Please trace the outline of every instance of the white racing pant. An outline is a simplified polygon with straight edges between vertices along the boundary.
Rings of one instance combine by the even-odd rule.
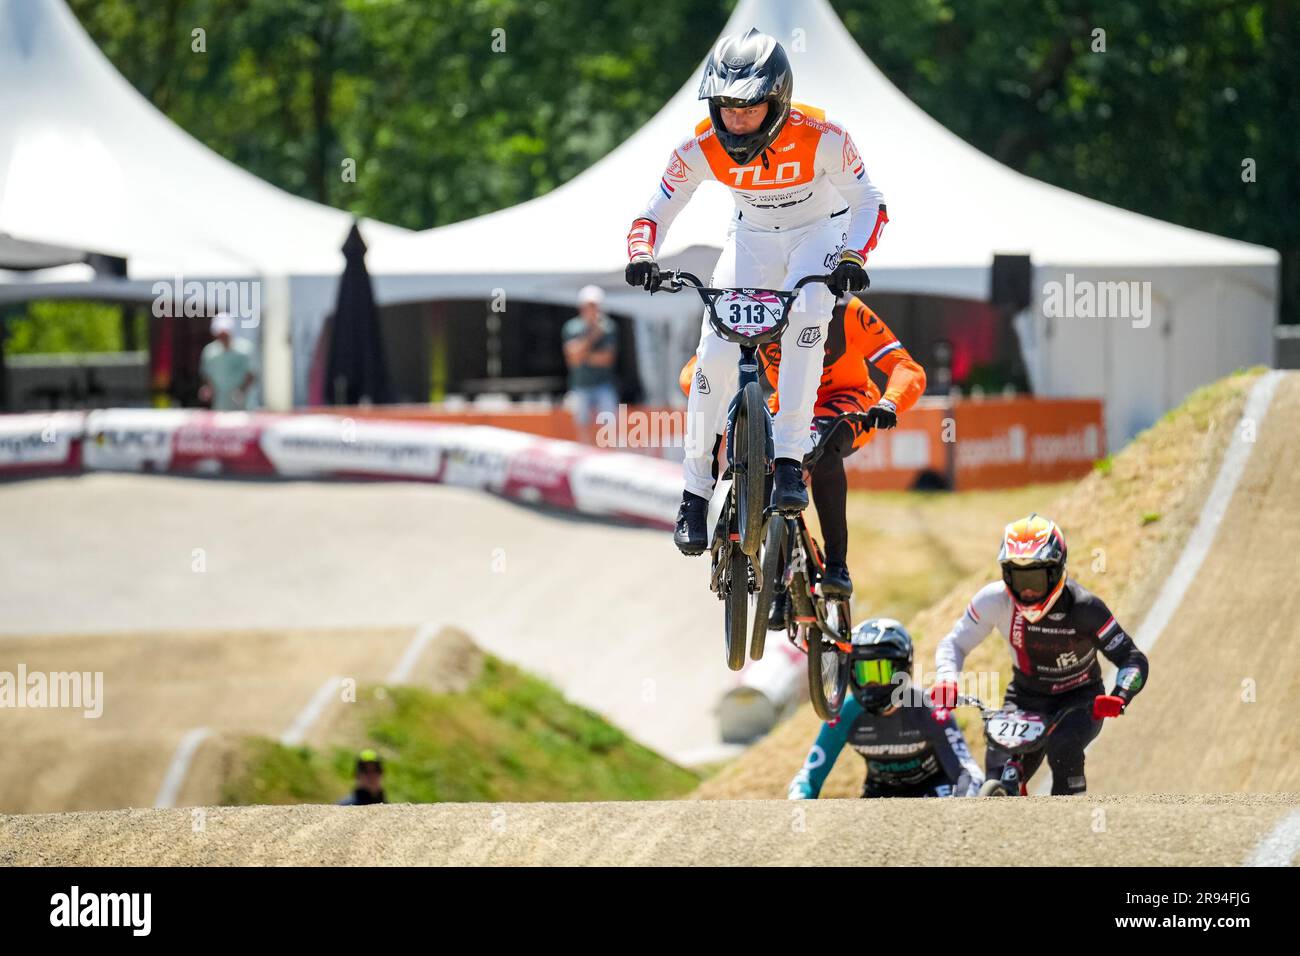
[[[791,289],[802,276],[827,274],[847,237],[847,214],[786,231],[759,231],[737,224],[728,236],[710,282],[716,288],[741,287]],[[774,420],[774,456],[800,460],[812,447],[812,417],[823,366],[826,333],[835,300],[824,284],[815,283],[805,286],[791,308],[788,325],[782,337],[778,388],[779,410]],[[684,470],[684,489],[709,499],[714,485],[712,473],[714,437],[724,433],[727,409],[738,388],[740,346],[719,337],[712,329],[706,309],[697,353],[697,367],[688,399]]]

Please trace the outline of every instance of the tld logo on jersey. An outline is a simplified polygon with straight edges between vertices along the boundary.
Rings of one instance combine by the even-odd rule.
[[[733,167],[728,170],[733,177],[733,184],[738,187],[745,187],[756,188],[780,185],[799,181],[801,177],[801,162],[796,161],[778,164],[771,178],[764,178],[764,169],[759,166]]]
[[[820,341],[821,337],[821,329],[815,325],[804,329],[800,334],[798,338],[798,345],[801,347],[810,348]]]
[[[699,369],[697,369],[694,382],[696,391],[700,394],[710,394],[710,387],[707,379]]]

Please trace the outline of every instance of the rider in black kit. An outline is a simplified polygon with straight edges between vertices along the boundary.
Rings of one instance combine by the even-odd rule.
[[[1065,575],[1066,546],[1059,528],[1046,518],[1033,514],[1006,526],[999,558],[1004,578],[981,589],[937,649],[933,700],[938,706],[953,707],[957,694],[956,678],[967,655],[996,627],[1007,639],[1014,661],[1013,677],[1004,699],[1004,707],[1012,706],[1050,716],[1075,705],[1091,702],[1091,709],[1080,710],[1062,719],[1044,749],[1022,758],[1025,782],[1038,769],[1045,754],[1053,775],[1052,794],[1080,794],[1086,791],[1084,750],[1100,731],[1103,718],[1119,716],[1148,680],[1148,659],[1119,625],[1102,600]],[[984,766],[989,779],[998,778],[1011,755],[990,745]],[[1099,651],[1118,668],[1114,689],[1106,695],[1097,655]]]
[[[976,796],[984,778],[951,714],[934,710],[922,691],[911,686],[912,641],[901,623],[884,617],[861,623],[853,630],[850,681],[852,696],[845,701],[838,719],[824,724],[805,761],[788,788],[789,799],[816,799],[845,743],[864,756],[868,770],[862,797]]]

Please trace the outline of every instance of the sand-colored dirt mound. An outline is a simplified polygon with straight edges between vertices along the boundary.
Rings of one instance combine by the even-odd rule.
[[[695,801],[553,804],[453,804],[358,807],[305,806],[109,812],[0,818],[0,865],[373,865],[377,864],[490,865],[820,865],[895,866],[972,864],[1113,865],[1235,865],[1244,862],[1279,820],[1300,802],[1300,794],[1172,797],[1032,798],[1021,800],[909,800],[857,802]]]
[[[1283,791],[1300,789],[1300,639],[1300,589],[1296,585],[1300,544],[1300,374],[1283,377],[1254,439],[1254,447],[1210,551],[1184,600],[1152,650],[1152,681],[1129,715],[1109,728],[1089,751],[1090,782],[1106,792],[1140,792],[1174,788],[1180,792]],[[1251,431],[1239,429],[1235,440],[1251,440]]]
[[[533,509],[470,489],[406,482],[216,481],[160,475],[95,473],[0,485],[0,670],[17,661],[3,635],[142,634],[157,632],[405,628],[457,626],[484,649],[549,681],[574,702],[597,711],[643,743],[681,763],[710,758],[722,745],[713,707],[736,679],[723,665],[720,606],[707,587],[707,561],[683,559],[663,530],[636,528]],[[388,648],[375,648],[376,661],[391,667]],[[147,674],[162,674],[142,659]]]
[[[1209,617],[1178,617],[1154,651],[1151,687],[1125,718],[1112,724],[1088,753],[1091,788],[1150,791],[1276,789],[1296,786],[1296,760],[1282,773],[1273,747],[1288,742],[1295,753],[1294,721],[1285,719],[1288,686],[1293,702],[1300,665],[1300,641],[1273,650],[1268,658],[1277,669],[1267,687],[1273,710],[1260,698],[1252,719],[1227,726],[1221,723],[1238,698],[1220,690],[1204,721],[1193,717],[1209,688],[1206,674],[1230,665],[1232,686],[1263,671],[1251,655],[1241,664],[1221,652],[1218,635],[1234,625],[1234,590],[1207,563],[1192,590],[1217,608]],[[1127,630],[1133,634],[1178,558],[1210,490],[1257,373],[1234,375],[1202,390],[1057,500],[1044,500],[1036,508],[1061,524],[1070,546],[1070,573],[1105,599]],[[807,707],[698,790],[700,799],[756,799],[781,797],[820,725]],[[1279,489],[1296,471],[1284,466],[1295,449],[1283,449],[1300,424],[1300,415],[1285,397],[1300,389],[1300,375],[1286,377],[1256,442],[1250,470],[1235,503],[1254,511],[1265,496],[1274,521],[1296,523],[1300,494]],[[988,542],[989,564],[909,622],[919,664],[933,676],[935,647],[981,585],[997,577],[996,536]],[[1218,554],[1238,567],[1230,579],[1259,577],[1280,591],[1289,588],[1285,547],[1251,550],[1261,538],[1233,513],[1219,534],[1234,543]],[[1010,659],[1003,639],[993,634],[966,660],[967,671],[1001,671],[1003,687],[1010,676]],[[858,796],[864,771],[862,761],[846,750],[829,779],[822,796]],[[1213,762],[1219,777],[1190,783],[1182,774],[1181,755],[1206,749],[1209,744],[1224,755]],[[1257,733],[1267,724],[1267,742],[1245,755],[1237,734]],[[1285,632],[1296,620],[1273,599],[1262,603],[1279,612],[1271,625]],[[978,725],[963,711],[972,748],[981,756],[983,744]],[[1153,751],[1170,747],[1169,762],[1152,762]],[[1134,753],[1130,743],[1146,739],[1145,750]],[[1275,516],[1289,508],[1289,520]]]
[[[288,730],[328,679],[337,676],[359,684],[383,682],[417,639],[411,628],[173,632],[95,636],[66,635],[0,639],[0,670],[14,670],[20,662],[30,671],[103,673],[102,714],[87,718],[84,708],[6,708],[0,716],[0,762],[25,771],[0,775],[0,809],[9,812],[94,809],[127,806],[152,806],[180,743],[189,731],[205,727],[210,733],[194,754],[176,803],[214,803],[236,740],[249,733],[277,738]],[[450,628],[434,635],[412,662],[405,682],[435,690],[455,690],[471,678],[483,656],[465,634]],[[333,723],[347,710],[339,693],[306,728],[306,743],[327,740]]]

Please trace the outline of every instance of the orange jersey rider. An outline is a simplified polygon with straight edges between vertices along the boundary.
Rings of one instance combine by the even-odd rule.
[[[813,424],[820,434],[821,453],[811,469],[812,491],[824,539],[827,565],[822,590],[832,595],[851,595],[852,585],[847,568],[848,539],[846,513],[847,481],[843,460],[870,441],[876,430],[895,427],[897,415],[912,408],[926,388],[926,374],[880,317],[857,297],[851,297],[842,314],[835,314],[828,327],[820,381],[816,396]],[[773,411],[778,409],[779,395],[776,388],[781,360],[781,344],[773,343],[759,348],[761,376],[770,391],[768,402]],[[696,372],[696,358],[692,358],[682,369],[678,382],[689,397]],[[868,412],[870,422],[835,422],[836,416],[850,412]],[[872,364],[888,377],[883,394],[868,373]],[[773,625],[784,619],[784,605],[778,601],[773,610]]]

